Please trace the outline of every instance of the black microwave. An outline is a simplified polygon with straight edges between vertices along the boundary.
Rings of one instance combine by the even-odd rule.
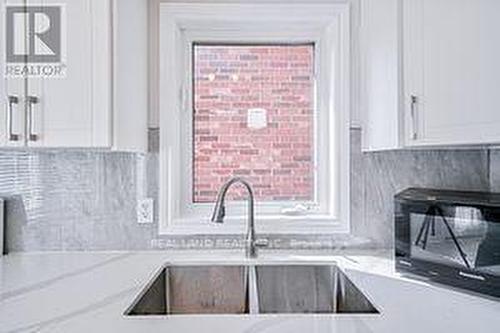
[[[421,276],[436,282],[498,298],[500,297],[500,193],[454,191],[412,188],[395,195],[395,239],[396,269],[401,272],[407,272]]]

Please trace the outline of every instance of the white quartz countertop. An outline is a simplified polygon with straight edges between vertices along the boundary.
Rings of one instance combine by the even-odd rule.
[[[441,332],[466,333],[500,332],[500,302],[479,297],[423,282],[406,279],[394,272],[393,261],[373,253],[366,255],[332,255],[326,252],[307,253],[275,252],[263,253],[260,260],[267,261],[320,262],[337,263],[354,283],[367,295],[381,313],[380,315],[239,315],[169,316],[149,318],[125,317],[123,313],[150,278],[167,262],[243,262],[241,252],[213,251],[174,251],[176,252],[83,253],[11,254],[0,258],[0,332],[93,332],[143,332],[197,332],[340,332],[344,333],[385,332]]]

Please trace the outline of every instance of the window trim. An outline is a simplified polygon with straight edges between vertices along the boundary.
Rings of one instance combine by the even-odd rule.
[[[269,212],[263,203],[257,205],[257,231],[269,233],[306,233],[349,232],[349,109],[350,105],[349,56],[350,51],[349,30],[349,4],[315,5],[248,4],[228,5],[213,4],[161,3],[160,8],[160,86],[161,92],[160,109],[170,111],[160,112],[160,213],[159,234],[231,234],[244,232],[246,204],[242,203],[231,204],[231,211],[235,212],[224,225],[213,225],[207,222],[211,212],[210,205],[197,204],[197,210],[187,204],[191,201],[192,177],[185,177],[192,169],[191,157],[193,144],[185,144],[182,138],[192,140],[191,132],[192,122],[190,118],[192,100],[187,98],[185,81],[191,83],[191,57],[187,57],[181,50],[192,52],[191,43],[202,41],[220,42],[251,41],[255,43],[276,43],[280,41],[303,43],[315,43],[315,66],[321,66],[321,72],[315,67],[319,99],[317,107],[319,119],[315,122],[328,122],[329,131],[314,131],[322,134],[318,141],[321,152],[317,154],[320,176],[314,181],[328,184],[319,195],[319,201],[325,210],[304,216],[259,215],[259,211]],[[328,191],[335,187],[339,191]]]

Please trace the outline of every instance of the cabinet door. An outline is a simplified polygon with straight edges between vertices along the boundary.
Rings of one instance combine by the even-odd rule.
[[[500,143],[500,110],[497,97],[499,93],[500,81],[500,21],[497,16],[500,11],[500,0],[405,0],[403,12],[404,28],[405,112],[405,143],[410,146],[436,145],[475,144]]]
[[[23,146],[25,143],[25,113],[24,102],[25,80],[19,77],[11,77],[7,76],[7,65],[23,65],[21,64],[7,63],[7,45],[6,41],[7,33],[11,34],[10,38],[14,43],[9,47],[14,47],[16,52],[22,52],[26,45],[25,34],[25,26],[20,18],[15,25],[11,27],[9,31],[0,33],[0,66],[1,70],[0,85],[0,146]],[[7,24],[4,20],[6,17],[6,11],[9,6],[23,6],[23,0],[4,0],[0,2],[0,14],[2,25]]]
[[[399,114],[400,92],[400,59],[399,55],[400,7],[399,0],[363,0],[361,10],[362,14],[361,31],[361,55],[362,60],[361,81],[363,120],[363,143],[362,147],[364,151],[373,151],[395,149],[401,148],[402,143],[401,136],[401,118]]]
[[[61,6],[61,24],[62,55],[66,73],[61,77],[46,76],[28,79],[27,102],[28,133],[29,145],[48,147],[109,147],[111,143],[111,123],[110,42],[110,10],[109,1],[97,0],[38,0],[32,5]]]
[[[135,151],[147,151],[148,140],[147,133],[148,87],[148,6],[148,0],[113,0],[113,6],[113,92],[114,98],[113,105],[114,109],[113,118],[114,127],[113,148],[118,150]]]

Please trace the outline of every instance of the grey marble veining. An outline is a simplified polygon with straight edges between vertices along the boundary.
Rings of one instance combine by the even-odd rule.
[[[138,199],[149,197],[158,199],[159,162],[158,155],[159,130],[153,128],[150,132],[149,154],[141,154],[114,152],[99,150],[0,150],[0,197],[6,197],[6,245],[10,251],[85,250],[140,250],[155,249],[230,248],[243,247],[242,236],[157,237],[158,205],[155,205],[155,223],[148,225],[136,224],[136,204]],[[351,220],[352,236],[313,236],[301,235],[269,236],[272,249],[309,249],[322,248],[337,249],[392,246],[392,218],[394,194],[410,186],[420,186],[455,189],[500,191],[500,150],[425,150],[361,153],[361,129],[352,129],[351,134]]]
[[[490,164],[489,173],[491,190],[494,192],[500,192],[500,149],[494,149],[490,151]]]
[[[117,254],[89,253],[74,253],[15,255],[0,260],[0,270],[4,272],[0,286],[0,294],[23,286],[35,285],[41,280],[51,279],[65,272],[77,271],[81,273],[61,279],[45,288],[20,294],[13,298],[0,303],[1,332],[121,332],[199,332],[201,327],[204,332],[278,332],[297,333],[310,332],[375,333],[398,332],[412,333],[429,332],[489,332],[500,325],[500,303],[489,299],[476,297],[444,288],[430,288],[425,284],[411,282],[395,273],[392,261],[387,259],[386,251],[370,251],[371,256],[325,256],[321,250],[312,255],[321,256],[330,263],[339,262],[350,281],[368,296],[373,305],[380,310],[381,315],[336,315],[334,320],[329,316],[307,316],[293,315],[286,318],[279,316],[218,317],[200,316],[195,319],[159,319],[146,320],[127,318],[122,313],[162,264],[170,262],[195,262],[204,263],[222,261],[241,263],[241,256],[231,251],[225,251],[206,254],[202,251],[177,252],[171,251],[167,253],[134,253],[130,257],[114,261],[86,272],[84,268],[108,259]],[[262,258],[262,262],[283,264],[283,259],[299,265],[308,265],[298,258],[293,251],[286,251],[276,260]],[[87,283],[92,280],[99,283]]]
[[[361,129],[352,129],[350,137],[351,146],[350,167],[350,173],[351,177],[350,182],[350,190],[351,208],[350,213],[351,227],[355,228],[364,218],[365,206],[364,198],[365,192],[365,183],[364,160],[361,148]]]
[[[135,220],[136,201],[151,194],[155,195],[155,190],[148,191],[148,165],[154,158],[149,155],[95,151],[19,151],[7,150],[0,152],[0,193],[6,198],[7,230],[7,246],[10,251],[73,250],[141,249],[148,247],[155,230],[154,226],[145,226],[130,222]]]
[[[58,274],[49,278],[40,280],[35,283],[13,289],[4,292],[0,292],[0,300],[2,301],[42,289],[47,288],[67,279],[76,276],[94,271],[119,261],[121,261],[131,257],[132,253],[120,253],[100,261],[94,262],[77,269],[72,269],[68,271],[58,271]]]
[[[488,171],[488,150],[416,150],[414,151],[397,151],[365,154],[363,158],[364,186],[364,218],[361,223],[353,225],[355,234],[359,236],[371,236],[383,247],[390,247],[393,243],[393,198],[395,194],[409,187],[424,187],[442,189],[469,190],[488,191],[490,187]]]

